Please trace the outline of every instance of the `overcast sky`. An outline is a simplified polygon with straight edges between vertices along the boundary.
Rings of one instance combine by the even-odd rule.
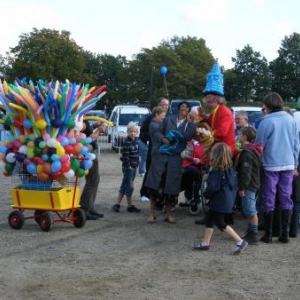
[[[169,39],[175,36],[184,37],[190,36],[204,39],[213,56],[218,59],[220,64],[226,68],[232,68],[231,57],[236,57],[236,50],[242,50],[248,43],[254,51],[258,51],[270,61],[277,57],[277,52],[285,36],[289,36],[294,32],[300,33],[300,0],[152,0],[49,0],[0,0],[0,54],[4,54],[11,47],[17,46],[21,33],[30,33],[34,27],[40,30],[44,28],[70,31],[72,37],[78,45],[89,51],[101,54],[123,55],[130,59],[144,48],[156,47],[163,40]]]

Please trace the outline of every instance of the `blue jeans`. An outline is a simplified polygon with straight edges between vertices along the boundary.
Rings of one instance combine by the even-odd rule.
[[[140,155],[139,169],[138,173],[141,174],[145,174],[146,172],[146,161],[148,149],[148,145],[144,143],[144,142],[139,139],[138,141],[139,147],[139,157]]]
[[[242,207],[244,215],[248,218],[250,218],[257,214],[256,205],[256,193],[247,189],[245,191],[245,197],[242,198]]]
[[[122,167],[123,177],[122,182],[119,191],[122,195],[126,195],[127,197],[131,197],[133,193],[134,189],[134,185],[133,184],[136,174],[136,169],[134,168],[129,169],[123,168]]]

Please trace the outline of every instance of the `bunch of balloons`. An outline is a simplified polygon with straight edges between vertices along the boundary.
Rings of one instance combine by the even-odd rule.
[[[5,113],[4,119],[0,121],[6,128],[11,130],[13,134],[13,139],[0,145],[0,168],[5,176],[10,176],[15,172],[17,163],[22,163],[27,173],[42,181],[64,177],[69,179],[75,176],[82,177],[86,175],[91,167],[95,156],[92,152],[91,139],[82,133],[84,114],[93,108],[96,104],[105,94],[106,85],[98,88],[93,87],[89,89],[89,85],[82,85],[72,84],[68,81],[62,83],[58,81],[49,83],[39,80],[36,86],[30,81],[16,79],[15,84],[9,84],[5,81],[0,83],[0,107]],[[103,119],[109,126],[113,125]]]

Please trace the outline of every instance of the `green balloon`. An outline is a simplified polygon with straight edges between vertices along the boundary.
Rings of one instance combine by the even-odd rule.
[[[85,175],[85,170],[81,168],[79,168],[76,173],[77,176],[80,177],[84,177]]]
[[[71,159],[70,161],[72,170],[75,172],[80,168],[80,164],[78,160],[76,159]]]
[[[6,163],[5,166],[5,171],[10,174],[12,173],[14,169],[14,165],[10,163]]]
[[[75,127],[75,123],[74,119],[69,119],[66,124],[66,127],[69,129],[73,129]]]

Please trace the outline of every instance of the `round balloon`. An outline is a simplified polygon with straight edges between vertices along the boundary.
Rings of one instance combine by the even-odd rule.
[[[162,66],[160,70],[161,74],[161,75],[165,76],[167,74],[168,70],[166,66]]]

